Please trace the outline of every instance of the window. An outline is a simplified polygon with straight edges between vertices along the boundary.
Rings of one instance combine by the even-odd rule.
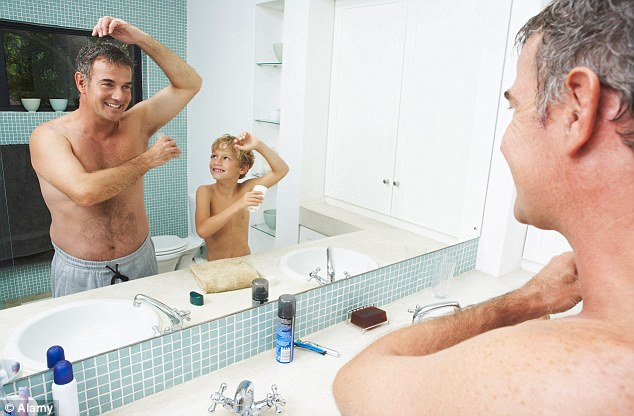
[[[65,98],[69,100],[67,111],[77,109],[79,94],[74,82],[75,59],[79,50],[85,45],[98,39],[91,36],[91,31],[41,26],[12,21],[0,20],[0,41],[2,48],[0,55],[0,111],[25,111],[20,100],[24,98],[41,98],[40,111],[52,111],[48,98]],[[133,75],[133,94],[132,105],[142,100],[141,49],[133,45],[125,45],[113,39],[107,40],[120,45],[126,49],[135,63]]]

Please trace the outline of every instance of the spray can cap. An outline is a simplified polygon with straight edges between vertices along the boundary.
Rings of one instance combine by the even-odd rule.
[[[282,294],[278,300],[278,317],[288,319],[295,317],[296,311],[296,299],[294,295],[288,294]]]
[[[65,360],[61,360],[53,366],[54,383],[58,385],[64,385],[70,383],[73,379],[73,372],[72,365],[69,361]]]
[[[267,302],[269,297],[269,283],[267,279],[263,278],[257,278],[252,281],[252,299],[261,303]]]
[[[65,359],[65,355],[64,351],[62,347],[58,345],[55,345],[50,347],[47,351],[47,368],[52,369],[55,365],[58,362]]]

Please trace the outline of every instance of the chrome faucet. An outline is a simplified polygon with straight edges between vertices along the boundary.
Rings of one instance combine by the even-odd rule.
[[[327,257],[327,275],[330,283],[333,283],[335,280],[335,265],[334,261],[333,248],[330,246],[328,246],[326,251]]]
[[[455,311],[460,309],[459,303],[455,301],[450,301],[446,302],[442,302],[432,304],[422,307],[417,304],[415,309],[409,309],[408,312],[413,314],[412,323],[414,323],[418,320],[420,320],[427,314],[434,310],[443,308],[448,307],[453,307]]]
[[[320,285],[324,285],[330,282],[327,279],[322,277],[318,274],[321,270],[322,269],[318,266],[315,270],[309,273],[309,277],[306,279],[307,281],[316,280]]]
[[[170,319],[172,326],[161,332],[156,325],[153,328],[157,334],[172,332],[182,328],[183,324],[183,320],[190,320],[190,311],[180,310],[174,309],[155,299],[146,295],[141,294],[137,294],[133,301],[133,307],[139,307],[143,303],[147,303],[164,313]]]
[[[277,392],[277,387],[274,383],[271,387],[273,393],[268,393],[265,399],[258,401],[254,401],[254,390],[253,383],[248,380],[243,380],[239,385],[237,389],[233,400],[225,397],[223,393],[227,387],[227,383],[222,383],[218,391],[210,396],[213,403],[207,411],[214,414],[217,404],[221,404],[224,408],[233,413],[242,416],[256,416],[274,406],[277,414],[282,413],[281,406],[285,406],[286,402]]]

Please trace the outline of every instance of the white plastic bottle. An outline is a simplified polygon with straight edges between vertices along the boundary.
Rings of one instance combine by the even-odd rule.
[[[268,188],[262,185],[255,185],[253,189],[253,191],[258,191],[262,192],[264,198]],[[255,206],[249,206],[248,209],[251,212],[257,212],[259,208],[259,205]]]
[[[52,393],[55,411],[56,416],[79,416],[80,413],[79,408],[77,382],[73,375],[72,364],[66,360],[61,360],[54,365],[53,369],[54,381],[52,385]]]

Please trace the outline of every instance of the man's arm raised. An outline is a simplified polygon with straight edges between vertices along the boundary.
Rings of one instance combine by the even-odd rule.
[[[108,35],[122,42],[139,46],[163,71],[169,80],[170,84],[150,98],[136,105],[132,110],[137,113],[142,113],[143,123],[148,138],[179,113],[201,88],[202,80],[195,70],[175,53],[152,37],[136,27],[122,20],[108,16],[99,19],[92,32],[93,36],[102,37]]]

